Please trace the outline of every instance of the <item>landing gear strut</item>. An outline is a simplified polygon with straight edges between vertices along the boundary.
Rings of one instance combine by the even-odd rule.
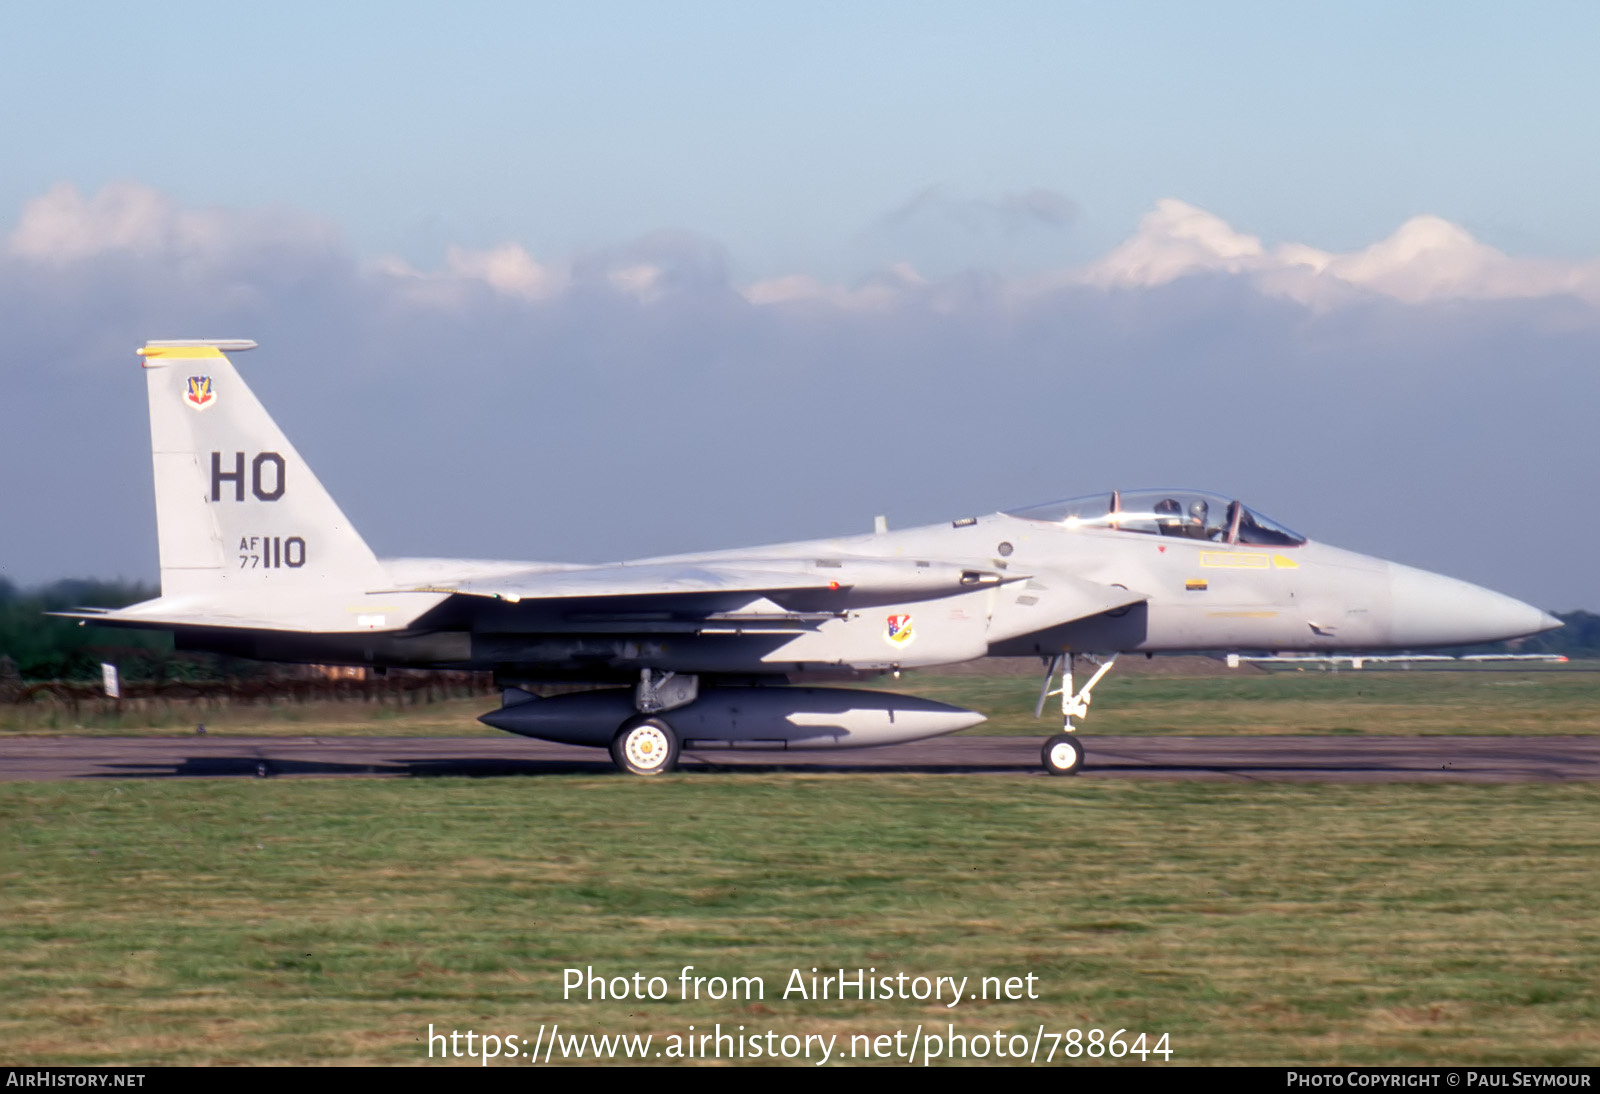
[[[647,776],[660,774],[674,769],[679,756],[680,744],[678,736],[663,714],[695,702],[699,693],[699,676],[644,668],[634,694],[634,705],[638,715],[621,724],[609,748],[616,766],[625,773]]]
[[[1047,662],[1045,678],[1035,710],[1035,718],[1040,717],[1049,698],[1060,695],[1062,699],[1063,732],[1046,740],[1041,751],[1043,767],[1052,775],[1074,775],[1081,770],[1084,760],[1084,747],[1076,733],[1077,723],[1086,720],[1094,686],[1114,667],[1116,659],[1114,654],[1103,661],[1085,654],[1085,659],[1098,667],[1081,689],[1073,691],[1074,664],[1077,655],[1069,652],[1052,656]],[[1058,669],[1062,675],[1062,686],[1057,689],[1051,688]]]

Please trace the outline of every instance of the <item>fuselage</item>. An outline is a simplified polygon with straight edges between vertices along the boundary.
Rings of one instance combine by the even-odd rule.
[[[883,534],[795,543],[688,558],[846,556],[952,560],[1017,575],[1017,581],[933,602],[893,606],[933,632],[950,631],[949,638],[928,643],[977,645],[966,624],[982,619],[982,656],[1046,655],[1060,651],[1161,652],[1229,649],[1303,651],[1387,650],[1474,644],[1523,636],[1559,626],[1559,620],[1521,601],[1463,581],[1308,540],[1293,545],[1232,543],[1038,520],[1000,513]],[[1146,594],[1143,601],[1059,624],[1052,616],[1071,612],[1079,586],[1086,582]],[[908,646],[902,664],[921,663]]]
[[[910,529],[643,560],[635,565],[696,562],[810,568],[823,578],[878,561],[905,566],[964,566],[999,579],[942,595],[862,601],[850,588],[759,598],[733,593],[684,613],[651,599],[568,600],[557,605],[441,602],[400,633],[321,635],[206,630],[179,636],[181,644],[263,658],[492,670],[523,679],[629,680],[644,668],[721,677],[761,677],[823,672],[875,672],[955,663],[982,657],[1087,652],[1218,650],[1343,651],[1411,649],[1492,641],[1546,630],[1559,622],[1530,605],[1468,583],[1311,541],[1260,544],[998,513]],[[397,587],[427,581],[582,568],[556,564],[411,559],[384,562]]]

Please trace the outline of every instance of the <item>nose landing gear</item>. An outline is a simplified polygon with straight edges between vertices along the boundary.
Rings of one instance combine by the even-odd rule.
[[[1084,659],[1098,667],[1090,678],[1078,691],[1073,691],[1073,673],[1076,654],[1066,652],[1052,657],[1047,661],[1045,678],[1035,710],[1035,718],[1041,717],[1048,698],[1060,695],[1062,699],[1063,732],[1046,740],[1041,751],[1042,765],[1051,775],[1075,775],[1083,768],[1085,748],[1076,733],[1075,719],[1079,722],[1086,719],[1094,687],[1114,666],[1116,659],[1114,654],[1102,661],[1086,654]],[[1059,668],[1062,675],[1062,686],[1053,690],[1052,683]]]

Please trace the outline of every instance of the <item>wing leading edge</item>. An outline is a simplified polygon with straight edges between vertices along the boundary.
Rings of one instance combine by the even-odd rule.
[[[388,592],[443,593],[500,600],[512,603],[624,597],[675,598],[730,594],[777,596],[800,593],[839,594],[841,606],[880,602],[898,602],[931,599],[1019,581],[1028,577],[951,564],[892,559],[833,559],[801,560],[763,559],[738,561],[617,564],[587,568],[537,571],[455,582],[436,582]]]

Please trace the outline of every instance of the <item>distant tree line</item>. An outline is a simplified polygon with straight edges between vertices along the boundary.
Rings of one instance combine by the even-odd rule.
[[[1559,654],[1575,658],[1600,658],[1600,614],[1582,610],[1554,614],[1566,625],[1560,629],[1499,645],[1498,649],[1510,647],[1514,652]]]
[[[65,580],[24,592],[0,577],[0,676],[26,681],[99,679],[101,662],[115,663],[124,679],[135,681],[239,679],[267,675],[269,666],[241,659],[174,651],[171,638],[166,632],[80,626],[77,621],[47,617],[46,612],[84,606],[117,608],[158,596],[157,589],[141,583]],[[1577,658],[1600,658],[1600,614],[1581,610],[1556,614],[1566,625],[1561,629],[1511,642],[1472,648],[1476,652],[1552,653]]]
[[[171,636],[165,632],[79,625],[77,620],[51,618],[44,613],[85,606],[117,608],[158,596],[158,590],[142,583],[67,579],[26,592],[0,577],[0,688],[7,678],[28,682],[48,680],[78,681],[99,679],[101,662],[117,664],[121,677],[128,680],[211,680],[264,674],[264,666],[250,661],[174,651]]]

